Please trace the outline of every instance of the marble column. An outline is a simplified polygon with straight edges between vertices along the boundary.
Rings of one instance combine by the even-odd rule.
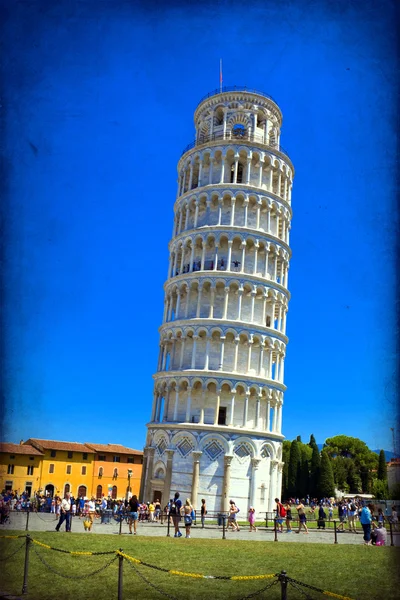
[[[233,456],[229,455],[224,455],[224,470],[223,483],[221,503],[221,512],[227,512],[229,507],[229,495],[230,489],[231,469],[231,465]]]
[[[153,476],[153,469],[154,461],[155,447],[148,447],[147,450],[148,459],[147,464],[147,469],[146,476],[145,480],[144,493],[141,500],[145,502],[149,502],[153,498],[150,498],[151,488],[151,480]]]
[[[258,467],[261,459],[255,458],[251,459],[252,470],[251,474],[250,493],[250,506],[254,507],[257,514],[258,508],[257,503],[258,505],[257,490],[257,475]]]
[[[170,499],[171,488],[172,474],[172,470],[174,450],[170,449],[166,449],[165,453],[167,457],[166,468],[166,474],[164,482],[163,499],[163,506],[165,506]]]
[[[147,468],[148,458],[148,452],[147,448],[144,448],[143,455],[143,460],[141,477],[139,493],[139,496],[140,502],[144,495],[145,481]]]
[[[194,508],[198,507],[198,502],[197,500],[199,483],[200,467],[200,458],[203,452],[199,451],[192,451],[193,461],[193,471],[192,478],[191,499],[191,503]]]

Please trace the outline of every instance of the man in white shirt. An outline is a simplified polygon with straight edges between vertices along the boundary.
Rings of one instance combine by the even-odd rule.
[[[66,524],[66,532],[71,532],[71,508],[70,493],[66,492],[65,496],[61,502],[60,518],[58,523],[55,529],[59,531],[60,527],[65,520]]]

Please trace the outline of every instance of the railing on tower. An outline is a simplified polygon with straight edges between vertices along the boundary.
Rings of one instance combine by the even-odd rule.
[[[267,146],[285,155],[290,161],[290,157],[287,151],[279,144],[274,143],[269,143],[264,140],[264,135],[259,133],[242,132],[238,133],[233,131],[226,131],[225,134],[221,130],[209,135],[200,134],[196,140],[186,146],[181,155],[182,156],[192,148],[214,141],[220,140],[247,141],[259,143]]]
[[[223,93],[232,92],[243,92],[252,93],[266,98],[277,104],[273,97],[261,91],[249,88],[246,86],[226,86],[219,90],[219,88],[209,93],[202,98],[198,104],[201,104],[205,100],[215,95]]]

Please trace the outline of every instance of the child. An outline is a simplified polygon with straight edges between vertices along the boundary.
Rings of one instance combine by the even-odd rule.
[[[250,527],[249,531],[257,531],[257,529],[255,526],[255,511],[254,507],[251,506],[249,509],[248,514],[248,519]]]

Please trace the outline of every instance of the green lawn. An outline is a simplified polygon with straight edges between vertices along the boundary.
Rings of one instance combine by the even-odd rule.
[[[116,551],[121,543],[125,554],[164,568],[207,575],[241,576],[277,573],[284,569],[290,577],[341,595],[360,600],[390,600],[398,597],[399,578],[396,571],[400,552],[399,548],[385,547],[380,548],[348,545],[261,542],[233,540],[211,540],[138,537],[123,537],[97,534],[90,537],[74,533],[67,537],[65,533],[31,533],[33,539],[60,549],[72,551]],[[27,600],[57,600],[76,598],[83,600],[117,599],[118,561],[103,569],[113,556],[75,556],[53,551],[34,545],[31,549]],[[181,577],[162,572],[140,565],[135,567],[145,578],[158,588],[180,600],[239,599],[266,586],[271,580],[245,581],[227,581]],[[23,543],[23,539],[10,539],[0,538],[2,577],[0,590],[19,595],[22,589],[24,561],[24,550],[19,551],[11,560],[3,560]],[[163,596],[136,574],[129,561],[124,560],[123,600],[152,600]],[[274,600],[280,599],[280,586],[276,585],[259,596]],[[295,589],[288,586],[288,600],[304,597]],[[89,575],[85,579],[78,580],[61,578],[56,571],[72,576]],[[311,591],[311,597],[318,598],[323,596]],[[39,556],[50,565],[45,567]],[[96,575],[90,575],[94,570],[101,570]],[[19,532],[6,532],[11,535]]]

